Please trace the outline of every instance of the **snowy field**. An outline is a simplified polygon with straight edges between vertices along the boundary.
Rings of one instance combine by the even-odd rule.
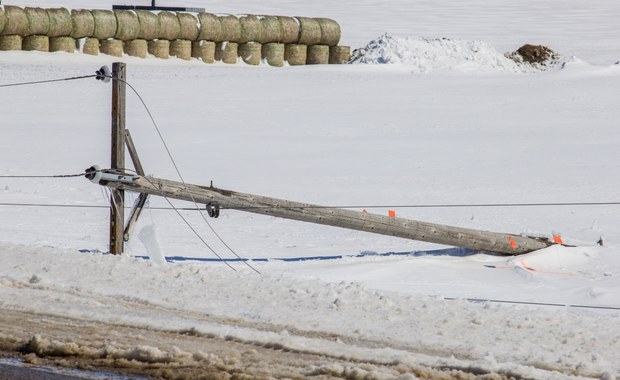
[[[558,232],[569,247],[558,246],[516,257],[489,255],[448,247],[225,210],[209,223],[229,246],[261,274],[238,262],[229,262],[236,272],[218,261],[172,210],[164,200],[152,197],[122,258],[107,255],[108,216],[106,191],[83,178],[5,178],[9,176],[80,173],[93,164],[109,166],[110,85],[90,79],[0,89],[0,353],[35,337],[38,355],[123,360],[178,369],[146,376],[173,377],[185,367],[214,366],[222,373],[277,377],[420,378],[492,375],[539,379],[620,378],[620,232],[618,228],[620,145],[620,40],[617,36],[620,5],[617,1],[386,1],[245,1],[183,2],[216,13],[293,15],[334,18],[343,28],[342,44],[367,49],[363,62],[347,65],[272,68],[125,57],[129,82],[143,97],[187,182],[327,206],[349,206],[385,216],[390,208],[400,217],[482,230],[550,236]],[[0,85],[86,75],[119,59],[60,53],[0,52]],[[178,176],[141,102],[128,88],[127,123],[147,174],[177,180]],[[541,71],[518,65],[503,56],[526,43],[544,44],[561,55],[558,65]],[[220,256],[234,258],[194,210],[181,212]],[[109,7],[110,1],[10,1],[14,5],[85,8]],[[232,355],[227,341],[256,349]],[[256,358],[279,361],[271,370],[260,367]],[[124,328],[140,329],[137,335],[113,333]],[[93,367],[114,369],[118,362],[107,362]],[[412,207],[455,204],[461,207]],[[97,207],[50,207],[41,205],[93,206]],[[191,208],[193,204],[174,202],[178,207]],[[492,204],[522,204],[518,206],[479,206]],[[286,356],[299,355],[299,364]]]

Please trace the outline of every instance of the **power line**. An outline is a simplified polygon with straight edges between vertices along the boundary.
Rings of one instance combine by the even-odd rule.
[[[401,208],[439,208],[462,207],[480,208],[489,207],[508,207],[563,206],[591,206],[614,205],[620,205],[620,202],[573,202],[569,203],[539,203],[521,204],[515,203],[499,204],[460,204],[456,205],[444,204],[429,204],[407,205],[351,205],[319,206],[308,206],[303,208],[307,209],[318,208],[359,209],[392,208],[396,209]],[[107,208],[108,206],[73,204],[55,204],[33,203],[20,203],[0,202],[0,206],[27,206],[82,208]],[[222,205],[221,209],[234,210],[246,210],[266,208],[273,208],[273,206],[255,206],[228,208]],[[62,178],[62,176],[7,176],[10,178]],[[178,210],[185,211],[203,211],[199,210],[194,207],[174,207]],[[174,210],[170,207],[149,206],[148,208],[152,210]],[[83,176],[84,173],[77,175],[69,175],[63,177],[79,176]],[[288,207],[288,209],[298,209],[292,207]],[[287,208],[280,205],[278,208]],[[0,176],[0,178],[7,178],[6,176]]]
[[[88,75],[72,77],[63,78],[48,80],[42,80],[36,81],[24,82],[5,84],[0,85],[0,88],[8,87],[12,87],[28,85],[41,84],[58,82],[65,81],[79,80],[82,79],[98,77],[100,75],[94,74],[92,75]]]
[[[517,304],[527,305],[542,306],[563,307],[580,308],[591,309],[614,310],[620,310],[620,307],[612,306],[604,306],[586,305],[574,304],[552,303],[544,302],[526,301],[504,300],[494,299],[472,298],[443,297],[443,299],[452,301],[459,300],[466,300],[470,302],[477,303],[482,303],[487,302],[494,303]]]
[[[96,172],[94,171],[86,171],[84,172],[75,174],[71,174],[49,175],[0,175],[0,178],[62,178],[79,177]]]

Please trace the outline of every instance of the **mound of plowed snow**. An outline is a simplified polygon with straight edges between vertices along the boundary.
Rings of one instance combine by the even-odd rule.
[[[437,71],[482,72],[495,71],[528,72],[540,71],[540,69],[524,63],[518,63],[502,54],[486,43],[481,41],[470,41],[441,38],[433,39],[410,37],[403,38],[385,34],[369,42],[366,46],[354,51],[350,63],[371,64],[400,64],[410,66],[413,72],[423,73]]]

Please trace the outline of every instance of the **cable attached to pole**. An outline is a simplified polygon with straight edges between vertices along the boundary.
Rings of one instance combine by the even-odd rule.
[[[216,237],[233,255],[239,259],[241,258],[223,239],[215,230],[204,215],[193,196],[187,189],[187,185],[173,156],[148,106],[137,90],[129,83],[125,80],[108,76],[113,80],[119,80],[126,84],[136,95],[144,107],[170,159],[185,189],[192,200],[197,210],[204,221]],[[255,272],[259,274],[261,273],[246,261],[242,262]],[[104,72],[101,75],[107,78]]]

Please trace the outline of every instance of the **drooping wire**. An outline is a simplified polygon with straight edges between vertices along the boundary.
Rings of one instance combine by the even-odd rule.
[[[119,78],[111,77],[111,79],[120,81],[126,84],[136,95],[144,107],[170,159],[184,187],[202,218],[207,225],[220,242],[236,257],[242,259],[223,239],[215,230],[204,215],[197,203],[192,193],[188,191],[187,185],[169,148],[148,106],[137,90],[129,83],[125,80]],[[251,265],[245,261],[242,262],[256,273],[260,274],[260,272]]]
[[[8,87],[12,87],[28,85],[39,84],[58,82],[64,81],[68,81],[84,79],[89,78],[98,77],[98,74],[94,74],[92,75],[88,75],[72,77],[63,78],[48,80],[41,80],[37,81],[23,82],[6,84],[2,84],[1,83],[0,88]]]
[[[222,262],[225,263],[228,267],[234,271],[237,270],[233,267],[216,252],[193,227],[189,222],[180,212],[173,204],[168,197],[161,195],[171,207],[190,229],[201,242]],[[155,188],[158,187],[146,176],[141,176]],[[134,172],[132,173],[139,174],[134,171],[130,169],[121,169],[127,171]],[[241,259],[240,257],[237,258]]]

